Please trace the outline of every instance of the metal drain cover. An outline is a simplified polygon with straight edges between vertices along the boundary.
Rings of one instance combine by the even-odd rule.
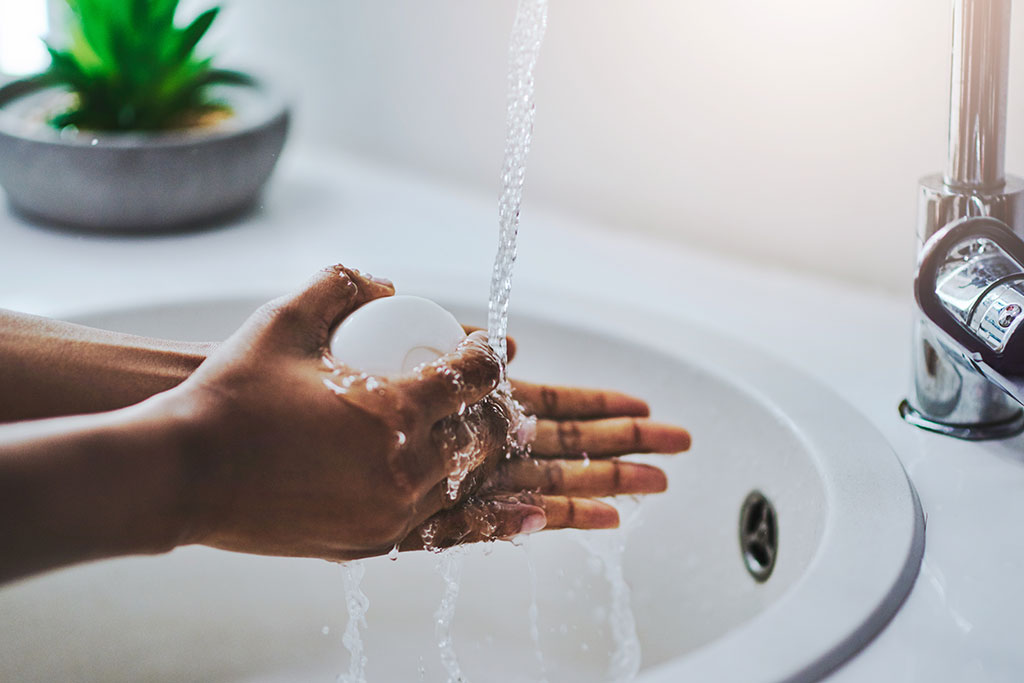
[[[777,556],[778,540],[777,514],[771,502],[759,491],[754,490],[746,498],[741,509],[739,527],[739,542],[744,563],[748,571],[757,582],[764,582],[769,578],[773,570]]]

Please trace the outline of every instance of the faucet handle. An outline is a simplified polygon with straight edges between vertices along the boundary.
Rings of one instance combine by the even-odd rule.
[[[921,250],[914,286],[916,300],[924,315],[942,334],[949,349],[960,353],[972,365],[1019,401],[1024,402],[1024,331],[1017,334],[1024,322],[1024,242],[1005,223],[990,217],[968,217],[952,223],[930,237]]]

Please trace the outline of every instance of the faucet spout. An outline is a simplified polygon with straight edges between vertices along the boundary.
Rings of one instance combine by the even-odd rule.
[[[952,51],[948,157],[944,179],[945,185],[968,190],[998,190],[1003,186],[1007,103],[1011,0],[955,0],[953,19],[953,47]]]

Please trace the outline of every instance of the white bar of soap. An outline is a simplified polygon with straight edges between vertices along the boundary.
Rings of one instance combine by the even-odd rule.
[[[454,350],[466,335],[462,327],[451,313],[431,300],[415,296],[399,295],[374,300],[362,306],[340,323],[331,336],[329,347],[332,357],[350,367],[370,374],[387,375],[408,372],[420,364],[432,361]]]

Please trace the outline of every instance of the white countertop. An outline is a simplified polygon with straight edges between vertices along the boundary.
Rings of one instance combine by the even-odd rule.
[[[1001,443],[972,444],[924,433],[901,422],[896,410],[909,378],[911,301],[834,282],[728,260],[720,256],[606,230],[533,207],[527,190],[512,305],[513,333],[517,291],[523,299],[549,291],[610,301],[609,312],[622,305],[685,320],[737,337],[792,364],[831,387],[869,418],[893,445],[919,493],[927,519],[926,549],[919,579],[901,611],[868,648],[829,678],[838,681],[1018,681],[1024,662],[1017,625],[1024,602],[1024,535],[1016,525],[1024,518],[1024,437]],[[269,296],[295,288],[318,267],[338,261],[394,280],[400,289],[430,295],[433,281],[452,279],[476,290],[485,301],[496,235],[496,201],[392,170],[292,149],[279,166],[261,209],[225,227],[171,236],[93,236],[34,227],[0,212],[0,307],[53,316],[164,301],[264,292]]]

